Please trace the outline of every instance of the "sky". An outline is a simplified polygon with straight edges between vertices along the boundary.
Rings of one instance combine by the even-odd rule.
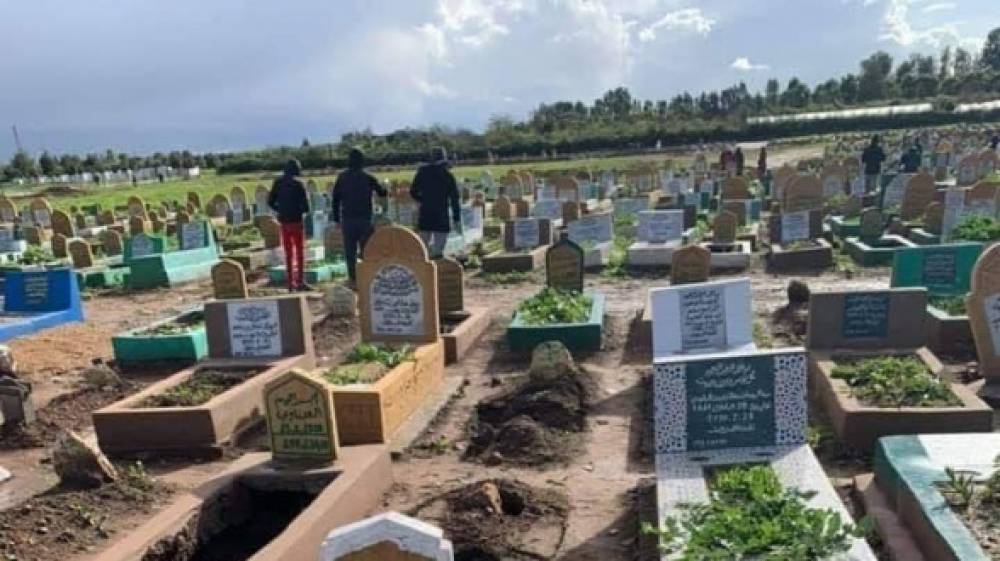
[[[899,60],[913,52],[937,53],[948,44],[978,51],[991,27],[1000,26],[1000,0],[299,0],[281,2],[273,0],[0,0],[0,158],[7,160],[16,149],[10,127],[16,125],[28,152],[83,153],[112,149],[142,154],[169,150],[224,151],[287,144],[336,141],[346,131],[369,128],[376,132],[438,124],[482,130],[493,116],[525,117],[541,102],[578,99],[589,103],[613,87],[626,86],[639,98],[667,99],[684,90],[694,93],[746,81],[752,89],[762,89],[768,77],[802,79],[810,85],[857,69],[858,61],[881,48]]]

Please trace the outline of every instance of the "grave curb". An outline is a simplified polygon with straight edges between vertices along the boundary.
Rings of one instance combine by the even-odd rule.
[[[205,247],[195,249],[181,250],[145,256],[134,259],[130,264],[132,271],[129,281],[129,287],[135,289],[145,289],[174,286],[181,283],[209,277],[211,269],[219,260],[217,249],[213,243]]]
[[[908,238],[917,245],[937,245],[941,244],[941,237],[939,234],[935,234],[928,232],[923,228],[912,228],[909,233]]]
[[[738,246],[739,250],[727,253],[715,252],[711,250],[712,242],[702,242],[697,244],[710,252],[710,263],[711,271],[715,272],[724,271],[740,271],[749,268],[753,254],[750,242],[743,240],[735,240],[734,245]]]
[[[239,359],[214,359],[196,364],[153,384],[142,391],[92,413],[93,424],[101,449],[110,455],[146,452],[181,453],[217,450],[239,432],[264,419],[263,387],[289,370],[296,367],[311,368],[315,359],[306,354],[270,361]],[[190,407],[137,407],[143,400],[188,380],[199,369],[233,367],[265,366],[266,370],[246,381],[216,396],[202,405]]]
[[[896,250],[918,246],[909,240],[898,235],[891,234],[881,236],[880,240],[887,240],[897,243],[892,247],[872,247],[857,237],[851,237],[844,239],[842,250],[850,256],[854,262],[863,267],[891,266]]]
[[[888,551],[891,559],[903,561],[925,561],[923,554],[907,528],[893,510],[886,496],[875,483],[873,474],[869,473],[855,476],[854,483],[864,508],[865,514],[871,521],[884,546]]]
[[[512,351],[531,352],[538,344],[548,341],[561,341],[570,351],[595,351],[600,350],[604,319],[605,303],[605,296],[598,292],[584,292],[592,297],[592,306],[587,322],[568,324],[556,324],[537,326],[528,326],[524,325],[519,313],[515,313],[512,321],[507,329],[507,340]]]
[[[335,263],[322,262],[318,263],[314,263],[310,266],[307,262],[303,276],[306,283],[312,285],[327,282],[333,280],[335,276],[346,276],[347,272],[346,263],[342,262]],[[286,274],[284,264],[279,266],[269,267],[267,272],[270,285],[279,286],[286,283]]]
[[[401,363],[372,384],[361,384],[350,386],[337,386],[330,384],[333,389],[338,436],[341,445],[378,444],[389,442],[402,424],[421,406],[427,395],[442,383],[444,375],[444,343],[440,339],[433,343],[415,346],[413,360]],[[323,380],[322,376],[317,372],[317,378]]]
[[[993,410],[970,390],[961,384],[950,384],[951,391],[963,404],[956,407],[915,407],[885,408],[866,406],[850,395],[850,389],[844,381],[832,377],[835,355],[857,358],[896,355],[916,355],[936,376],[944,378],[944,367],[928,348],[922,347],[914,350],[896,349],[869,351],[832,352],[812,350],[809,354],[809,370],[810,390],[827,414],[839,441],[854,448],[867,452],[872,451],[880,437],[903,434],[977,432],[992,430]]]
[[[331,467],[309,471],[279,470],[269,461],[267,453],[250,453],[237,460],[221,474],[203,483],[195,489],[176,498],[144,524],[128,533],[122,540],[111,544],[94,558],[103,561],[130,561],[140,558],[161,539],[168,539],[179,532],[194,518],[198,517],[201,509],[215,494],[242,478],[254,479],[266,487],[269,480],[288,481],[291,487],[300,487],[311,479],[334,476],[307,508],[301,511],[284,531],[250,557],[247,561],[296,561],[315,558],[327,534],[334,528],[357,521],[378,508],[379,498],[392,484],[391,461],[384,446],[359,446],[341,450],[338,459]]]
[[[445,350],[445,364],[452,364],[460,361],[490,325],[491,317],[488,308],[467,307],[462,311],[469,315],[449,333],[440,334]],[[441,318],[450,317],[451,313],[443,313]]]
[[[140,333],[175,321],[180,318],[195,312],[202,312],[203,308],[193,308],[147,325],[122,332],[111,337],[114,360],[121,362],[136,362],[166,360],[186,360],[197,361],[208,355],[208,346],[207,333],[204,324],[200,327],[182,333],[167,335],[140,335]]]
[[[944,311],[928,304],[926,316],[927,330],[927,345],[933,352],[950,355],[957,355],[968,351],[975,357],[975,348],[970,321],[968,315],[954,316],[948,314]]]
[[[501,250],[488,254],[482,258],[482,271],[486,273],[529,272],[544,267],[546,250],[551,246],[543,245],[533,249],[526,253],[513,253]]]
[[[849,237],[857,237],[860,232],[860,219],[849,218],[839,215],[835,215],[828,218],[827,222],[833,235],[843,240]]]
[[[789,250],[779,243],[770,244],[770,249],[765,257],[767,272],[784,273],[808,270],[823,270],[833,266],[833,249],[831,244],[823,238],[818,238],[814,240],[820,246],[795,249]]]

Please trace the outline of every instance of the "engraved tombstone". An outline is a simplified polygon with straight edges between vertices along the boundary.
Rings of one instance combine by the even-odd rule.
[[[548,287],[559,289],[579,292],[583,292],[584,258],[584,253],[581,247],[564,236],[547,250],[545,258],[546,266],[546,283]]]
[[[263,391],[267,424],[273,460],[279,464],[302,465],[328,465],[337,459],[339,451],[332,387],[296,368],[289,371],[266,385]]]
[[[683,247],[673,252],[671,263],[671,284],[676,285],[703,282],[708,280],[710,272],[711,252],[700,246],[693,245]]]
[[[220,300],[227,299],[243,299],[248,298],[248,291],[246,277],[243,266],[238,262],[228,259],[221,259],[218,263],[213,266],[211,270],[211,275],[215,298]]]
[[[736,215],[728,211],[724,211],[716,215],[713,224],[713,243],[720,245],[730,245],[735,243],[738,224],[738,219]]]
[[[439,300],[439,312],[443,314],[464,311],[464,277],[462,265],[450,257],[443,257],[433,260],[436,266]]]
[[[413,232],[403,227],[387,225],[376,230],[365,246],[365,259],[358,264],[358,280],[361,332],[363,341],[431,343],[439,339],[438,292],[436,266],[428,259],[427,248]]]
[[[1000,398],[1000,244],[994,244],[986,249],[979,257],[972,271],[971,291],[966,298],[966,308],[972,330],[979,361],[979,371],[985,379],[985,383],[980,393],[985,397],[996,399]]]
[[[936,191],[935,184],[933,177],[926,173],[922,173],[915,176],[910,180],[904,193],[900,209],[900,218],[905,221],[917,219],[925,212],[927,205],[931,203],[934,199]]]
[[[68,249],[74,268],[81,269],[92,267],[94,264],[94,257],[90,244],[83,240],[79,239],[72,239],[68,245]]]
[[[783,212],[793,212],[804,210],[823,209],[823,185],[817,177],[809,175],[807,176],[796,176],[790,179],[784,191],[784,198],[782,204]]]

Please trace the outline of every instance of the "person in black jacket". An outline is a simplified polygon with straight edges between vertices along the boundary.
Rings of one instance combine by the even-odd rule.
[[[380,197],[386,197],[388,193],[375,177],[364,170],[364,154],[359,148],[352,148],[348,155],[348,168],[339,175],[332,189],[332,218],[335,224],[340,224],[343,237],[345,258],[347,264],[349,279],[352,286],[356,281],[356,262],[373,230],[373,208],[372,201],[373,193],[377,193]]]
[[[880,145],[880,137],[874,134],[869,145],[862,153],[861,160],[864,166],[865,184],[865,192],[868,193],[874,192],[878,187],[878,182],[881,172],[882,163],[886,159],[886,155]]]
[[[419,167],[411,185],[410,196],[419,203],[418,228],[420,236],[428,248],[431,258],[436,258],[442,255],[450,230],[448,216],[449,207],[451,211],[452,225],[456,231],[461,232],[459,195],[456,180],[448,168],[447,153],[443,147],[432,150],[432,162]]]
[[[743,153],[741,147],[738,146],[735,151],[734,156],[735,163],[736,167],[736,176],[742,176],[744,171],[745,163],[745,158]]]
[[[291,158],[286,164],[282,175],[274,180],[268,199],[268,206],[275,211],[281,230],[281,239],[286,261],[286,277],[289,291],[309,291],[313,288],[304,283],[304,236],[303,215],[310,212],[309,201],[304,183],[299,177],[301,173],[301,166],[297,160]]]

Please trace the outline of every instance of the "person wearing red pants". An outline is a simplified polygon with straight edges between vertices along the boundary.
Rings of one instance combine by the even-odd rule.
[[[309,291],[313,288],[304,283],[304,233],[303,216],[310,211],[308,195],[304,183],[299,177],[301,173],[301,165],[296,159],[290,159],[286,164],[282,175],[274,180],[268,199],[268,206],[276,212],[281,229],[281,239],[286,261],[286,276],[289,291]]]

